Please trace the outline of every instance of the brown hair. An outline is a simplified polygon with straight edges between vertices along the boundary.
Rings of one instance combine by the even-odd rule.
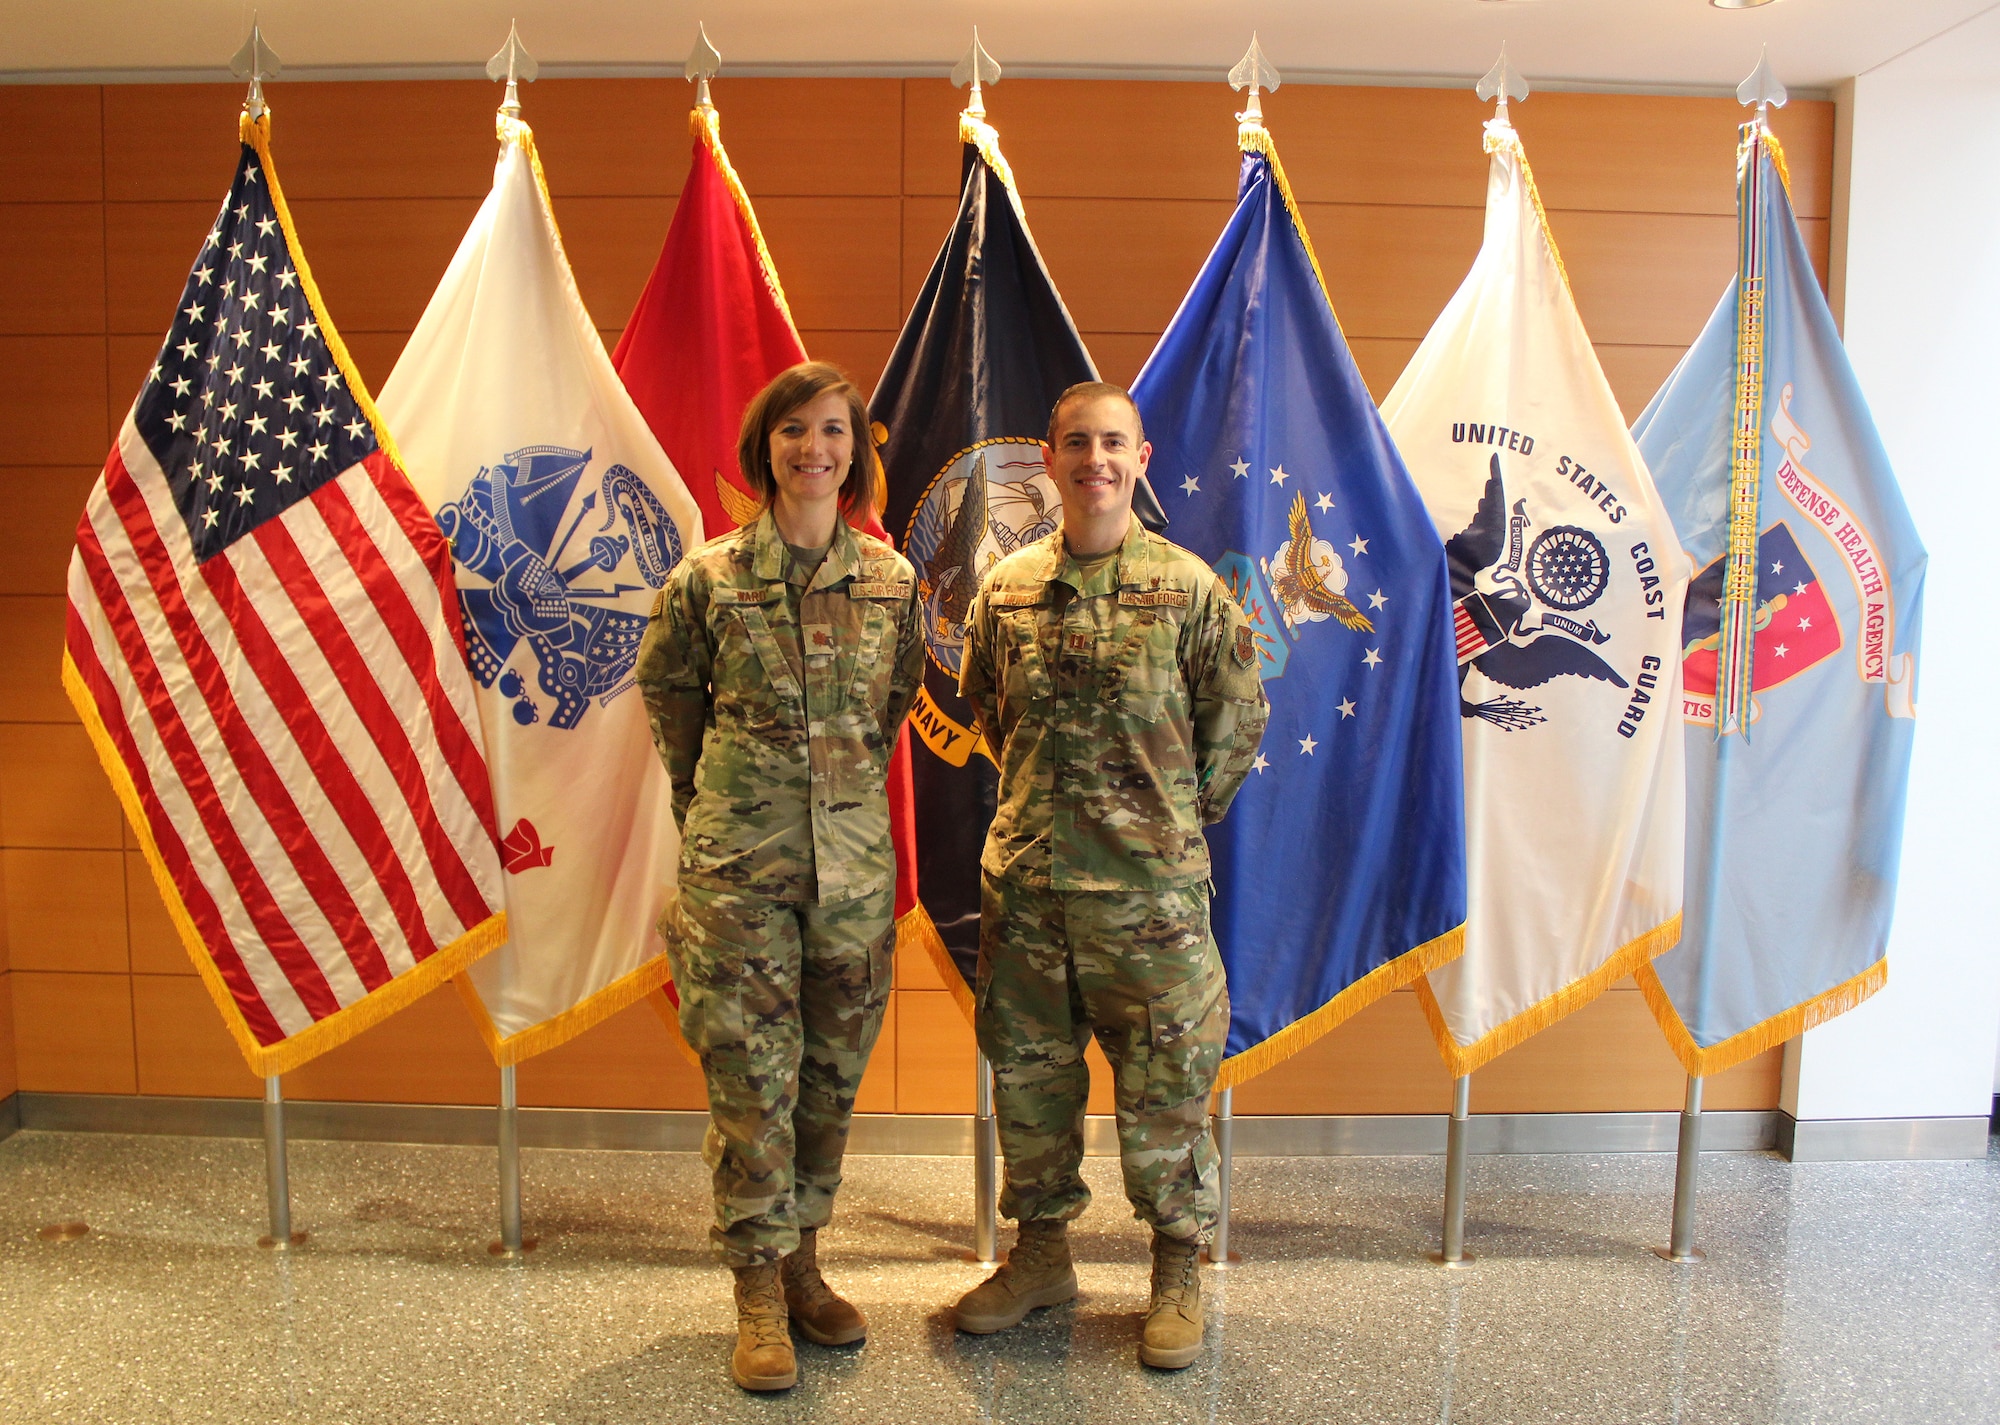
[[[1052,449],[1056,439],[1058,422],[1064,406],[1072,402],[1107,397],[1117,398],[1127,403],[1133,413],[1138,443],[1143,444],[1145,440],[1143,420],[1135,401],[1127,390],[1115,384],[1102,381],[1088,381],[1071,385],[1058,398],[1052,409],[1049,421],[1048,443]]]
[[[786,416],[830,392],[845,397],[853,442],[852,461],[839,493],[839,511],[852,522],[866,519],[874,510],[874,441],[866,407],[859,390],[840,369],[828,363],[809,361],[788,368],[766,385],[744,410],[738,445],[739,467],[750,488],[767,508],[774,501],[777,488],[770,461],[770,435]]]

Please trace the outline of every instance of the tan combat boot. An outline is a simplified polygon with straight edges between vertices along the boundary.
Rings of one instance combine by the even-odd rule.
[[[824,1280],[816,1260],[816,1229],[801,1230],[798,1248],[782,1260],[781,1273],[785,1300],[790,1318],[810,1341],[826,1346],[843,1345],[864,1339],[868,1327],[862,1312],[833,1291]]]
[[[1139,1356],[1143,1364],[1164,1369],[1182,1369],[1192,1364],[1200,1352],[1203,1335],[1203,1318],[1198,1260],[1200,1244],[1154,1235],[1150,1306],[1143,1327]]]
[[[738,1385],[748,1391],[773,1391],[791,1388],[797,1381],[796,1358],[788,1331],[786,1303],[780,1284],[780,1265],[775,1261],[734,1268],[736,1302],[738,1314],[738,1340],[731,1359],[731,1375]]]
[[[1064,1221],[1030,1221],[1021,1223],[1016,1243],[994,1275],[960,1299],[955,1309],[957,1329],[972,1334],[990,1334],[1019,1324],[1031,1310],[1071,1300],[1078,1292]]]

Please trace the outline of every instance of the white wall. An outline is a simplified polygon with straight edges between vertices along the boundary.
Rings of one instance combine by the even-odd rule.
[[[2000,10],[1991,10],[1853,81],[1843,279],[1845,341],[1930,556],[1919,672],[1919,713],[1888,987],[1873,1000],[1805,1037],[1787,1081],[1785,1107],[1800,1119],[1985,1116],[2000,1072],[2000,787],[2000,482],[2000,335]]]

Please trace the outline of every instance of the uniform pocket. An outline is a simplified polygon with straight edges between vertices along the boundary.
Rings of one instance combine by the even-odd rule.
[[[869,1003],[872,1008],[878,1008],[886,1003],[893,988],[897,931],[895,923],[892,917],[884,932],[878,936],[871,948],[869,970]]]
[[[1209,968],[1146,1001],[1149,1037],[1146,1106],[1154,1111],[1174,1107],[1211,1090],[1221,1062],[1228,1027],[1226,981],[1218,968]]]
[[[1116,694],[1122,711],[1146,726],[1180,715],[1183,706],[1178,695],[1182,686],[1178,655],[1179,624],[1167,613],[1147,609],[1136,617],[1105,681]]]
[[[1001,688],[1008,703],[1016,707],[1024,707],[1047,699],[1053,691],[1041,645],[1040,610],[1035,608],[1005,610],[997,616],[998,644],[1004,662],[999,670]]]
[[[851,601],[857,630],[852,677],[849,681],[843,710],[872,714],[878,722],[888,702],[894,660],[884,650],[894,646],[890,634],[894,626],[895,605],[879,598],[852,597]]]
[[[778,724],[786,705],[799,703],[800,687],[784,656],[778,648],[763,609],[750,603],[717,608],[711,637],[716,651],[711,675],[715,710],[719,721],[739,723],[754,731],[767,732]]]

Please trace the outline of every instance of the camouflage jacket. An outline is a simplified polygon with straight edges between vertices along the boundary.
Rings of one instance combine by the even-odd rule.
[[[638,654],[637,677],[671,786],[673,810],[683,836],[680,876],[687,883],[795,902],[835,903],[879,891],[896,877],[885,782],[889,758],[922,676],[922,628],[912,567],[888,545],[839,521],[825,560],[806,586],[768,510],[752,524],[703,544],[671,571]]]
[[[999,764],[998,806],[985,843],[981,866],[990,874],[1066,890],[1121,890],[1194,884],[1210,876],[1203,825],[1221,819],[1251,766],[1269,712],[1248,625],[1233,597],[1200,558],[1147,531],[1135,518],[1116,558],[1086,578],[1068,555],[1060,529],[999,561],[985,577],[968,618],[960,688],[974,708]]]

